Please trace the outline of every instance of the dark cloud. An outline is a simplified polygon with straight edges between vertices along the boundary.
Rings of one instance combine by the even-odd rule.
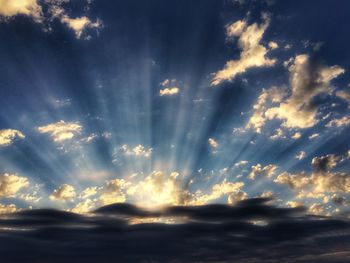
[[[117,204],[103,207],[85,216],[67,212],[46,209],[26,211],[0,216],[0,244],[1,262],[78,262],[243,262],[348,262],[350,258],[348,251],[350,246],[350,222],[344,219],[305,216],[303,208],[279,208],[267,204],[270,199],[264,198],[244,200],[236,206],[220,205],[209,205],[194,207],[182,207],[178,206],[149,211],[143,210],[135,206],[126,204]],[[184,220],[176,224],[152,223],[129,224],[129,219],[150,218],[180,218]]]

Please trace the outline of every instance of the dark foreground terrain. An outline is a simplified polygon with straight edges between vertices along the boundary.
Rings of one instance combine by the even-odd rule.
[[[31,263],[82,262],[86,263],[99,262],[350,262],[350,222],[345,219],[325,218],[306,215],[303,208],[278,208],[268,204],[269,199],[258,198],[240,202],[237,206],[217,205],[210,205],[194,207],[184,207],[176,206],[156,211],[146,211],[129,204],[117,204],[103,207],[85,216],[67,212],[47,209],[24,211],[8,215],[3,215],[0,220],[1,231],[0,236],[0,254],[2,263],[26,262]],[[156,220],[158,223],[141,223],[145,220],[149,221]],[[160,223],[164,219],[174,223],[170,224]]]

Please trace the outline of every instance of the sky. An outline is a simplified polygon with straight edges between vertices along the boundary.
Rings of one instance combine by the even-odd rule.
[[[179,231],[170,225],[199,220],[203,227],[212,224],[209,214],[230,229],[235,236],[239,226],[226,226],[228,215],[233,215],[237,223],[245,225],[250,245],[262,241],[254,239],[258,230],[247,224],[247,220],[284,221],[302,232],[314,223],[320,234],[331,226],[349,228],[347,220],[350,210],[350,75],[350,55],[348,26],[350,2],[343,0],[336,1],[218,0],[187,1],[138,0],[0,0],[0,214],[14,213],[24,221],[29,217],[40,218],[47,212],[45,221],[57,216],[62,224],[73,217],[84,225],[91,211],[103,211],[92,217],[96,224],[110,213],[122,214],[122,224],[165,223],[161,226],[154,225],[151,231]],[[204,241],[196,246],[199,252],[206,247],[209,252],[203,257],[217,260],[214,247]],[[273,246],[281,240],[272,227],[264,229],[271,239],[266,246]],[[181,262],[193,262],[193,256],[183,246],[167,252],[174,254],[186,250]],[[205,234],[208,240],[221,233],[221,228]],[[302,209],[301,226],[293,220]],[[225,246],[222,260],[232,260]],[[4,228],[13,227],[12,223],[0,221]],[[245,217],[245,210],[261,211]],[[164,252],[161,262],[167,262],[169,254]],[[111,206],[113,210],[104,212],[103,206]],[[310,230],[305,236],[305,240],[315,233]],[[327,218],[321,223],[314,218]],[[131,258],[127,253],[123,261]],[[312,262],[310,258],[302,258],[307,262]],[[163,236],[156,241],[162,243]],[[226,212],[216,214],[221,209]]]
[[[293,206],[300,205],[313,206],[312,213],[328,215],[346,210],[350,190],[349,167],[350,144],[348,137],[350,92],[347,74],[349,52],[346,42],[347,37],[345,1],[335,6],[326,1],[317,4],[319,11],[310,17],[316,2],[301,3],[252,1],[203,1],[200,7],[197,2],[177,1],[168,4],[163,1],[116,1],[112,4],[105,1],[26,1],[1,1],[0,46],[1,66],[0,158],[1,206],[4,211],[16,209],[50,207],[86,212],[102,205],[118,202],[128,202],[145,206],[220,203],[232,203],[249,197],[274,196],[280,205]]]

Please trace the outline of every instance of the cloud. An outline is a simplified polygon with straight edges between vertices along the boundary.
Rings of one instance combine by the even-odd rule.
[[[207,204],[214,200],[216,200],[224,196],[227,196],[227,201],[232,204],[247,197],[247,194],[242,191],[242,189],[245,184],[242,182],[230,182],[225,179],[223,182],[213,185],[210,194],[203,194],[202,192],[198,192],[194,194],[189,194],[187,199],[185,200],[184,204],[189,205],[202,205]]]
[[[75,188],[73,186],[66,184],[61,185],[59,188],[54,190],[50,197],[51,200],[65,202],[69,201],[73,201],[76,196]]]
[[[277,49],[278,48],[278,44],[275,42],[272,41],[268,43],[269,48],[272,49]]]
[[[267,120],[265,114],[268,109],[268,105],[270,102],[273,103],[278,103],[282,101],[285,95],[285,93],[284,89],[280,89],[276,87],[272,87],[268,89],[263,89],[262,93],[259,96],[257,102],[253,107],[254,112],[253,113],[245,127],[245,129],[254,129],[257,133],[261,133],[262,129],[262,128],[265,124]]]
[[[178,94],[180,90],[178,87],[168,87],[170,88],[165,88],[160,90],[159,92],[160,96],[170,96]]]
[[[350,116],[344,116],[344,117],[337,119],[330,120],[330,121],[324,126],[328,128],[335,127],[340,128],[338,127],[348,126],[350,123]]]
[[[100,201],[103,205],[115,203],[122,203],[126,201],[126,196],[125,194],[126,188],[129,184],[123,179],[114,179],[107,182],[106,186],[103,191],[99,198]]]
[[[350,106],[350,93],[346,91],[337,91],[336,94],[336,96],[346,101],[348,105],[349,108]]]
[[[275,59],[270,59],[266,57],[267,52],[268,52],[267,48],[260,44],[261,39],[269,24],[269,18],[265,15],[263,18],[263,22],[260,26],[256,23],[249,25],[248,26],[245,20],[240,20],[226,27],[226,34],[228,38],[238,37],[238,45],[241,50],[240,58],[237,60],[231,60],[227,62],[223,69],[215,73],[211,83],[212,86],[217,86],[222,82],[228,80],[232,80],[239,74],[245,73],[248,69],[256,67],[268,67],[274,65],[276,61]]]
[[[331,155],[325,155],[327,156],[315,157],[312,159],[312,163],[313,170],[311,173],[303,172],[296,173],[292,174],[293,173],[284,172],[278,175],[274,180],[275,183],[280,184],[288,185],[292,189],[297,192],[297,198],[323,198],[326,194],[341,193],[350,193],[350,178],[349,174],[342,172],[335,172],[331,170],[335,168],[338,162],[341,158],[339,156]]]
[[[330,170],[335,167],[340,159],[340,157],[333,154],[327,154],[329,155],[319,157],[315,157],[313,158],[311,163],[316,172],[325,172]]]
[[[253,165],[251,171],[248,176],[249,179],[254,180],[255,180],[257,176],[261,176],[269,178],[271,178],[274,174],[277,168],[277,166],[272,164],[270,164],[266,166],[263,167],[261,164],[256,164],[258,165]]]
[[[247,162],[249,161],[243,160],[241,161],[240,161],[234,164],[236,165],[233,166],[237,167],[240,167],[245,166],[249,163]]]
[[[32,18],[36,22],[44,24],[50,25],[52,21],[56,18],[63,24],[65,24],[69,29],[73,30],[77,39],[80,39],[85,31],[88,29],[101,29],[103,26],[102,21],[98,18],[93,22],[90,18],[85,15],[73,18],[68,15],[66,10],[61,6],[69,4],[71,0],[64,0],[60,1],[50,0],[43,1],[31,0],[0,0],[0,16],[7,18],[13,17],[17,15],[24,15]],[[88,6],[92,1],[87,1]],[[49,26],[48,31],[52,30]],[[89,39],[88,35],[85,39]]]
[[[80,134],[82,130],[82,126],[77,122],[66,122],[62,120],[61,121],[54,123],[49,124],[44,126],[38,127],[38,131],[41,133],[48,133],[52,137],[55,142],[62,142],[66,140],[70,140],[78,134]]]
[[[291,95],[276,107],[269,108],[265,113],[265,116],[269,119],[279,119],[283,121],[282,125],[287,128],[306,128],[313,127],[318,121],[316,117],[318,107],[313,103],[313,99],[318,95],[324,93],[331,93],[330,82],[345,71],[345,70],[338,66],[329,67],[321,65],[316,65],[311,63],[308,55],[299,55],[294,58],[293,64],[289,68],[290,75]]]
[[[212,149],[217,149],[219,146],[218,142],[214,139],[213,138],[209,138],[208,141],[209,144]]]
[[[296,140],[300,138],[301,138],[301,133],[300,132],[296,132],[291,138]]]
[[[77,39],[80,39],[84,31],[88,29],[99,29],[103,27],[102,21],[98,19],[94,22],[91,21],[87,16],[83,16],[75,18],[72,18],[68,16],[68,15],[64,13],[63,9],[60,9],[63,11],[58,14],[57,15],[62,23],[67,25],[67,27],[74,31],[75,35]]]
[[[287,137],[285,136],[283,130],[280,128],[279,128],[275,130],[275,134],[271,135],[270,138],[272,140],[283,139]]]
[[[140,144],[132,148],[125,144],[120,147],[121,152],[126,155],[129,156],[143,157],[147,158],[151,156],[153,149],[151,148],[146,148],[142,145]]]
[[[321,94],[332,94],[331,81],[336,77],[345,72],[340,66],[333,66],[329,67],[311,62],[308,55],[298,55],[290,61],[289,72],[291,89],[289,92],[282,88],[273,87],[262,91],[258,98],[257,102],[253,107],[253,113],[248,122],[245,129],[254,129],[257,133],[261,133],[262,129],[267,121],[277,119],[282,121],[282,128],[293,129],[303,129],[312,127],[318,123],[317,115],[319,107],[313,100]],[[292,138],[295,139],[300,138],[300,133],[295,133]],[[281,134],[284,132],[281,130],[276,130]],[[276,138],[281,137],[277,133]],[[345,118],[340,121],[345,121]]]
[[[7,205],[3,204],[0,203],[0,214],[4,214],[13,213],[19,210],[18,209],[16,206],[17,205],[11,204]]]
[[[22,177],[15,175],[6,173],[1,175],[0,176],[0,198],[12,198],[16,197],[20,190],[29,186],[29,182],[27,178],[26,177]]]
[[[315,139],[319,137],[319,134],[318,133],[314,133],[312,134],[308,137],[310,140]]]
[[[96,202],[90,199],[86,199],[83,201],[78,203],[75,207],[71,209],[71,212],[82,214],[87,213],[91,211],[96,208]]]
[[[305,151],[301,151],[294,157],[299,160],[300,160],[304,159],[306,155]]]
[[[95,187],[89,187],[84,190],[80,195],[79,198],[84,199],[88,198],[89,197],[93,196],[97,194],[99,189],[97,186],[93,186]]]
[[[151,211],[127,204],[119,204],[103,207],[87,215],[79,215],[69,212],[47,209],[22,211],[1,217],[1,226],[7,233],[0,236],[2,260],[6,262],[30,262],[45,261],[49,258],[51,263],[66,262],[71,263],[81,259],[87,262],[106,262],[110,261],[135,262],[182,262],[186,263],[199,261],[204,263],[215,262],[245,262],[260,263],[280,261],[292,262],[348,262],[350,243],[347,233],[350,229],[349,220],[342,218],[321,218],[307,215],[304,208],[281,208],[267,204],[270,199],[262,198],[243,200],[235,205],[212,205],[185,207],[181,206],[173,206]],[[154,223],[129,224],[139,218],[143,219],[152,218],[159,220]],[[162,218],[168,218],[182,222],[177,224],[166,224],[157,222]],[[260,225],[253,224],[259,220],[265,223]]]
[[[19,15],[24,15],[32,17],[34,21],[38,22],[42,22],[43,16],[42,7],[39,5],[37,0],[0,0],[0,16],[2,16],[8,18]]]
[[[25,135],[20,131],[12,129],[3,129],[1,130],[0,131],[0,147],[3,146],[7,146],[13,143],[15,140],[20,139],[24,139],[25,137]]]

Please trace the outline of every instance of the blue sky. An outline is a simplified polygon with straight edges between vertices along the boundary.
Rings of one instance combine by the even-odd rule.
[[[347,28],[349,1],[337,1],[336,5],[328,1],[184,1],[58,1],[15,0],[8,2],[0,0],[0,194],[1,212],[31,207],[56,207],[82,213],[103,205],[118,202],[129,202],[145,206],[177,204],[194,205],[235,202],[251,197],[274,196],[277,206],[307,205],[311,213],[330,215],[347,212],[350,189],[350,140],[348,135],[350,122],[349,36]]]

